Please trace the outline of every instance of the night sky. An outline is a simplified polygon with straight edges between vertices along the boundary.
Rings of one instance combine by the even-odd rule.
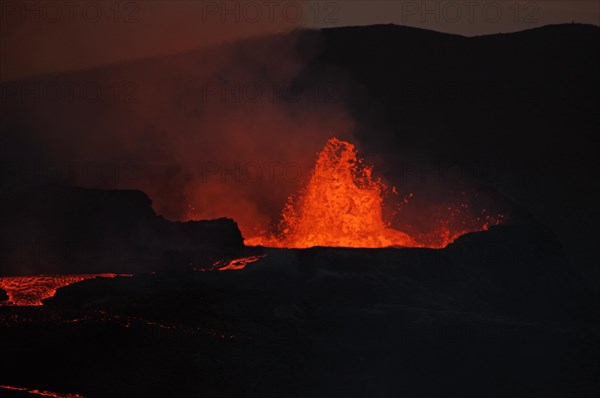
[[[300,27],[323,28],[329,27],[393,23],[470,36],[523,30],[543,25],[574,22],[598,25],[600,21],[600,3],[596,1],[341,1],[300,2],[286,1],[119,1],[20,1],[0,0],[0,80],[7,81],[21,79],[33,75],[87,68],[126,60],[178,52],[249,36],[275,32],[285,32]]]

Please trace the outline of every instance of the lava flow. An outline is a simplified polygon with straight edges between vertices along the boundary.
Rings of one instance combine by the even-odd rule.
[[[246,239],[245,243],[250,246],[263,246],[293,248],[305,248],[317,246],[374,248],[389,247],[444,247],[462,234],[476,230],[487,229],[488,224],[498,224],[502,218],[487,218],[478,226],[465,228],[463,222],[460,228],[450,228],[447,222],[442,222],[432,234],[413,236],[390,227],[389,223],[384,220],[383,209],[383,196],[388,187],[378,179],[373,179],[373,167],[365,164],[363,159],[358,156],[354,145],[336,138],[330,138],[319,155],[307,185],[298,197],[290,196],[284,208],[277,232]]]
[[[218,261],[213,264],[213,270],[223,271],[232,270],[240,270],[245,268],[248,264],[253,263],[266,256],[264,255],[258,255],[254,256],[232,259],[234,260],[222,260]]]
[[[14,391],[18,391],[34,395],[42,396],[46,397],[63,398],[83,398],[83,396],[78,394],[69,394],[59,393],[43,390],[18,387],[6,385],[0,385],[0,389],[2,389]]]
[[[85,280],[99,277],[112,278],[126,275],[120,275],[108,273],[106,274],[90,274],[68,275],[47,275],[20,277],[0,277],[0,288],[7,293],[9,300],[4,302],[0,302],[0,305],[29,306],[39,306],[43,305],[43,300],[54,296],[57,289]]]

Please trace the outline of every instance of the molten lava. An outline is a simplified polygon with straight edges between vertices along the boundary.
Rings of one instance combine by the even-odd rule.
[[[0,302],[0,305],[29,306],[39,306],[43,305],[42,301],[55,295],[57,289],[85,280],[99,277],[112,278],[126,275],[108,274],[81,274],[79,275],[58,275],[54,276],[46,275],[22,277],[0,277],[0,289],[5,290],[10,300],[4,302]]]
[[[234,260],[222,260],[218,261],[213,264],[212,270],[224,271],[231,270],[240,270],[245,268],[248,264],[253,263],[266,256],[264,255],[257,255],[259,256],[254,256],[232,259]]]
[[[354,145],[336,138],[331,138],[320,153],[307,186],[297,199],[290,197],[283,211],[278,236],[250,238],[245,242],[249,245],[260,245],[278,247],[306,248],[316,246],[376,248],[394,246],[417,246],[416,242],[406,233],[392,229],[383,219],[383,193],[387,187],[380,181],[372,178],[372,166],[367,166],[358,156]]]
[[[6,385],[0,385],[0,389],[8,390],[13,391],[18,391],[30,394],[35,395],[46,397],[63,398],[85,398],[81,395],[77,394],[71,394],[59,393],[43,390],[18,387]]]
[[[485,230],[491,225],[502,223],[502,216],[494,217],[483,214],[479,217],[472,218],[467,214],[465,204],[448,208],[448,219],[437,221],[431,233],[410,235],[404,232],[391,228],[389,223],[384,220],[383,209],[383,196],[387,189],[386,185],[379,180],[373,178],[373,167],[365,164],[363,159],[359,158],[354,145],[336,138],[330,138],[319,155],[307,185],[297,197],[291,196],[285,206],[276,233],[246,239],[245,244],[252,246],[260,245],[273,247],[302,248],[317,246],[377,248],[394,246],[399,247],[421,247],[442,248],[467,232]]]

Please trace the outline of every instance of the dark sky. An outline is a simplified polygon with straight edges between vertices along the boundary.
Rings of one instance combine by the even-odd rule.
[[[407,25],[468,36],[522,30],[542,25],[573,22],[600,25],[600,1],[549,0],[543,1],[287,1],[109,1],[38,1],[0,0],[0,77],[2,81],[18,79],[33,75],[91,67],[131,59],[176,52],[263,33],[288,31],[298,27],[311,27],[315,28],[388,23]]]

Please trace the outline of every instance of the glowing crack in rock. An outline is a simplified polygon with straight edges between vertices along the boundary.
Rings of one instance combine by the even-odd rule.
[[[262,258],[266,257],[266,255],[258,255],[254,256],[232,259],[234,260],[221,260],[214,263],[211,270],[225,271],[234,270],[240,270],[245,268],[248,264],[256,262]]]
[[[32,389],[12,386],[6,385],[0,385],[0,389],[8,390],[13,391],[19,391],[28,393],[34,395],[46,397],[63,398],[84,398],[84,395],[74,394],[58,393],[44,390]]]
[[[90,274],[68,275],[46,275],[18,277],[0,277],[0,289],[5,290],[10,299],[4,302],[0,302],[0,306],[4,305],[21,306],[39,306],[43,305],[43,300],[54,296],[57,289],[88,279],[99,278],[114,278],[118,276],[132,276],[130,275],[125,275],[107,273],[103,274]]]

